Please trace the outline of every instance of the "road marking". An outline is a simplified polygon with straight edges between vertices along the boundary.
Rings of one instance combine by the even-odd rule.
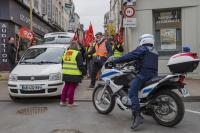
[[[199,114],[200,116],[200,112],[187,109],[186,108],[186,112],[194,113],[195,114]]]

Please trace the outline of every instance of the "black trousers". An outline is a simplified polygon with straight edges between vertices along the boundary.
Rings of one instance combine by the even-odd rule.
[[[97,74],[102,67],[105,62],[106,61],[101,60],[97,62],[94,61],[92,67],[91,80],[91,85],[95,86],[96,80],[96,78]]]

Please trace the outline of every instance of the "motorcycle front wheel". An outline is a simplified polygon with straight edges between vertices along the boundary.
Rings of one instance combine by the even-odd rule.
[[[106,85],[99,84],[95,89],[93,92],[92,98],[93,104],[96,110],[101,114],[108,114],[114,109],[115,103],[115,97],[112,95],[113,93],[110,87],[108,86],[104,86]]]
[[[179,96],[179,95],[172,91],[164,90],[166,91],[161,91],[156,94],[154,98],[155,105],[154,106],[153,113],[153,117],[160,125],[168,127],[172,127],[180,123],[184,116],[185,110],[184,105],[182,100]]]

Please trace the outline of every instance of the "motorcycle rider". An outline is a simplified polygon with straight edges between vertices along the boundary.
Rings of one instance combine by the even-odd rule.
[[[150,80],[158,74],[158,54],[155,48],[154,47],[154,39],[153,35],[147,34],[143,34],[139,39],[139,45],[136,49],[129,53],[125,55],[110,62],[112,65],[112,63],[115,64],[132,61],[135,60],[136,62],[136,69],[138,72],[138,73],[131,83],[131,86],[128,93],[132,103],[132,108],[133,120],[131,126],[132,129],[134,129],[144,122],[144,118],[141,116],[140,111],[140,107],[138,95],[138,90],[141,89],[145,82]]]

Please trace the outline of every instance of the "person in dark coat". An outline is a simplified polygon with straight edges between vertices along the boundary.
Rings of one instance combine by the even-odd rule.
[[[60,104],[61,106],[66,105],[70,106],[68,107],[76,106],[78,105],[74,103],[74,97],[75,89],[81,81],[86,74],[86,70],[84,65],[83,64],[83,58],[81,53],[80,50],[79,44],[76,42],[72,42],[68,50],[64,53],[62,66],[63,72],[63,80],[65,83],[63,90],[62,89],[61,100]],[[66,104],[66,100],[68,97],[68,104]]]
[[[6,46],[7,56],[8,54],[8,63],[10,71],[12,71],[16,65],[16,61],[19,56],[18,55],[17,48],[15,44],[15,38],[13,37],[9,37],[8,40],[8,42]]]

